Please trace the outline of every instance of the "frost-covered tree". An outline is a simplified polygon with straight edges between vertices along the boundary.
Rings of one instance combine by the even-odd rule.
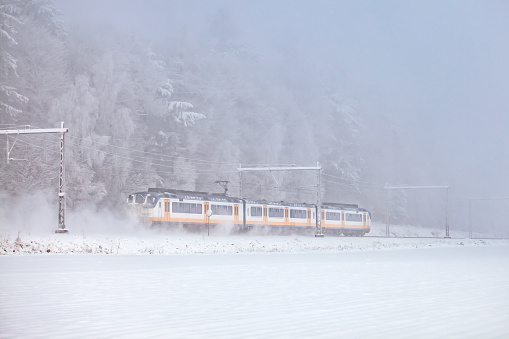
[[[361,152],[360,144],[362,135],[361,133],[365,127],[354,104],[350,100],[339,94],[333,92],[327,96],[328,108],[325,118],[327,125],[324,131],[327,133],[322,141],[323,145],[321,154],[324,164],[326,174],[333,175],[336,181],[344,182],[338,189],[337,185],[333,190],[329,189],[326,193],[327,198],[334,200],[356,201],[360,193],[359,184],[362,178],[362,174],[366,163]]]
[[[67,35],[67,29],[62,20],[58,18],[63,14],[55,8],[53,2],[50,0],[24,0],[19,2],[24,16],[28,18],[37,26],[45,30],[54,36],[59,37]]]
[[[97,175],[96,171],[103,164],[105,157],[104,150],[108,137],[98,135],[95,131],[99,116],[99,102],[96,90],[90,86],[90,80],[86,75],[76,77],[74,85],[55,102],[52,108],[52,116],[66,123],[69,128],[69,132],[66,136],[67,140],[66,165],[68,202],[70,206],[85,202],[101,202],[107,194],[104,183],[96,180]]]
[[[68,80],[66,76],[64,57],[65,53],[64,44],[60,39],[62,35],[50,32],[53,21],[59,16],[50,1],[17,1],[1,0],[0,8],[0,123],[12,123],[30,125],[37,127],[55,126],[49,112],[52,100],[68,87]],[[0,178],[2,188],[14,194],[56,186],[58,168],[55,164],[58,158],[58,142],[46,135],[34,136],[27,135],[14,138],[10,137],[11,146],[13,145],[11,156],[22,161],[11,161],[8,165],[0,161],[0,172],[4,174]]]
[[[17,35],[20,26],[23,24],[21,20],[21,10],[19,6],[20,2],[15,0],[1,0],[0,3],[0,94],[0,123],[4,123],[14,121],[17,115],[22,112],[22,106],[28,102],[28,97],[20,93],[17,88],[16,84],[18,80],[18,61],[16,57],[19,47]]]
[[[407,210],[408,206],[408,195],[407,191],[403,190],[392,190],[388,195],[388,213],[390,217],[390,222],[396,224],[404,224],[408,222],[409,215]]]

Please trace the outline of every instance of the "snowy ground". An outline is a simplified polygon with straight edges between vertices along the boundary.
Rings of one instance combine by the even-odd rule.
[[[84,338],[99,337],[138,338],[142,337],[181,338],[260,338],[274,337],[375,338],[508,338],[509,332],[509,240],[458,238],[466,234],[451,232],[452,239],[443,239],[443,231],[393,226],[390,235],[419,236],[428,238],[331,237],[317,238],[311,235],[227,235],[227,230],[222,229],[194,234],[179,232],[135,230],[105,234],[98,231],[63,234],[28,231],[0,231],[0,267],[0,338]],[[375,225],[372,235],[385,234],[385,225]]]
[[[112,337],[125,338],[159,337],[164,338],[258,338],[280,337],[303,338],[509,338],[509,246],[456,247],[332,253],[315,252],[305,253],[277,253],[197,255],[20,255],[0,257],[0,338],[108,338]]]
[[[378,235],[385,235],[385,225],[376,224],[371,233],[364,237],[327,236],[323,238],[314,238],[313,233],[306,235],[266,235],[253,233],[238,235],[228,234],[228,230],[220,228],[211,231],[209,237],[206,231],[192,234],[181,231],[164,231],[137,229],[124,233],[118,231],[108,234],[96,231],[76,233],[71,229],[69,234],[57,234],[49,232],[30,232],[0,231],[0,255],[31,254],[60,254],[64,253],[87,254],[177,254],[246,253],[260,253],[275,252],[296,253],[321,251],[328,252],[358,251],[383,249],[464,246],[509,245],[509,240],[481,239],[465,239],[468,234],[457,232],[451,232],[451,239],[444,239],[445,232],[441,230],[419,228],[407,226],[391,226],[391,238],[379,238]],[[418,238],[398,239],[393,236],[416,237],[427,237],[423,239]]]

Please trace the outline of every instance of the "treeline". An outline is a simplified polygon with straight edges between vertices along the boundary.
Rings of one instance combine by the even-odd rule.
[[[204,32],[172,32],[165,37],[164,43],[156,44],[132,34],[101,28],[72,28],[59,21],[60,14],[48,0],[0,0],[0,123],[4,129],[27,125],[41,128],[58,127],[63,120],[70,131],[66,136],[66,180],[67,204],[72,207],[87,203],[116,208],[124,206],[126,194],[155,187],[222,192],[215,180],[229,181],[229,195],[239,195],[240,181],[236,167],[268,164],[314,166],[319,161],[323,166],[322,182],[324,201],[359,203],[376,213],[385,210],[383,182],[398,175],[383,169],[386,163],[397,161],[404,151],[403,142],[397,128],[362,91],[345,91],[345,80],[330,76],[334,69],[320,74],[287,61],[292,55],[283,55],[276,61],[252,50],[241,41],[212,26],[221,20],[211,20],[211,29]],[[39,189],[56,187],[58,172],[58,136],[10,136],[11,156],[24,161],[0,161],[0,188],[13,196]],[[242,194],[248,198],[310,202],[316,201],[316,173],[310,172],[245,173],[242,178]],[[5,150],[7,139],[3,136],[0,147]]]

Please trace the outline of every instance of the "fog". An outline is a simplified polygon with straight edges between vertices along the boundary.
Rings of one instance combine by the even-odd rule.
[[[283,84],[295,97],[295,108],[303,111],[307,121],[320,120],[325,115],[304,104],[311,98],[325,96],[320,88],[333,87],[355,105],[365,127],[361,133],[363,155],[370,172],[361,178],[377,185],[449,185],[449,222],[453,227],[465,228],[468,222],[469,198],[509,196],[509,180],[505,177],[509,170],[509,110],[509,21],[509,4],[504,1],[280,1],[154,1],[94,0],[84,1],[56,0],[53,6],[63,13],[61,19],[68,28],[70,41],[78,31],[92,38],[111,29],[146,41],[154,51],[176,56],[183,45],[189,53],[193,46],[208,45],[210,38],[228,40],[240,45],[269,70],[266,82]],[[309,155],[324,145],[309,146],[303,158],[293,154],[285,158],[300,165],[314,165],[320,158]],[[361,189],[361,195],[378,196],[379,205],[364,207],[375,210],[378,220],[382,220],[384,190],[379,188],[377,192]],[[263,73],[232,65],[232,73],[244,77],[263,77]],[[499,201],[495,223],[505,222],[509,201]],[[209,122],[214,120],[214,108],[201,105]],[[436,193],[437,201],[444,202],[443,194]],[[265,82],[257,79],[256,87]],[[424,194],[416,201],[429,197]],[[318,126],[327,122],[313,122]],[[208,67],[203,61],[200,67]]]

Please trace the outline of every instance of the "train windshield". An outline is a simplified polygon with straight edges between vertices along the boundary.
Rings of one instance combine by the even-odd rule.
[[[150,204],[151,205],[155,203],[156,201],[156,197],[151,195],[148,195],[146,199],[146,204]]]
[[[141,204],[145,203],[145,196],[140,194],[137,194],[135,198],[135,203],[137,204]]]

